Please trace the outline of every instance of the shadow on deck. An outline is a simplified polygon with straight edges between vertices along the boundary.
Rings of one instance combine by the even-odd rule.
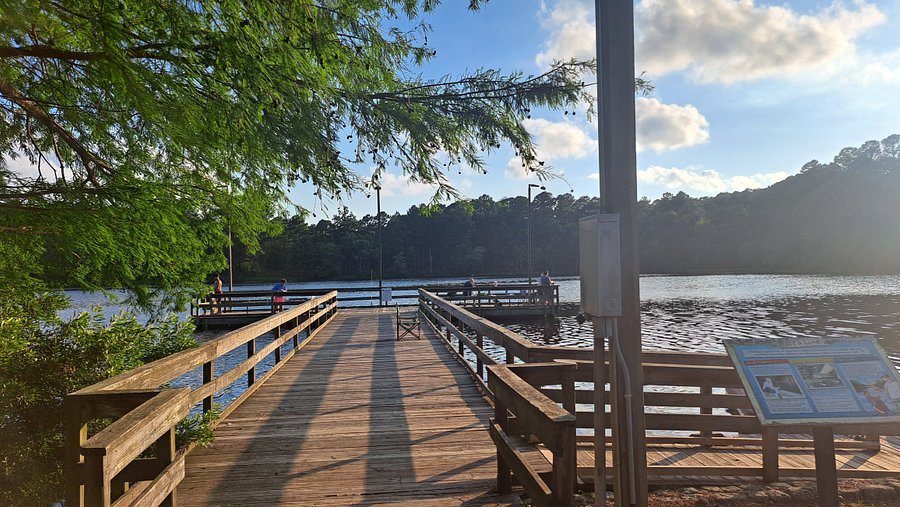
[[[193,450],[187,457],[185,478],[177,490],[180,505],[506,505],[518,505],[515,495],[502,499],[494,493],[496,476],[495,450],[486,430],[491,408],[459,365],[429,329],[423,329],[424,340],[395,341],[392,310],[343,311],[318,337],[286,364],[216,428],[216,441],[210,448]]]

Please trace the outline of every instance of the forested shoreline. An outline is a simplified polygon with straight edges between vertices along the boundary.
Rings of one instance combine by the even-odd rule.
[[[797,174],[766,188],[695,198],[684,193],[664,194],[659,200],[639,200],[641,263],[642,273],[696,274],[703,273],[807,273],[900,274],[900,136],[892,135],[881,141],[870,141],[857,148],[845,148],[828,163],[809,161]],[[404,214],[383,215],[384,273],[386,278],[461,276],[527,276],[527,199],[523,196],[497,200],[485,195],[439,207],[413,206]],[[240,244],[235,250],[237,280],[289,277],[294,280],[365,279],[378,276],[377,216],[357,217],[342,207],[331,219],[308,225],[299,215],[285,220],[283,234],[262,239],[262,252],[250,256]],[[557,276],[578,274],[578,219],[600,212],[599,199],[541,192],[531,203],[533,271],[548,269]]]

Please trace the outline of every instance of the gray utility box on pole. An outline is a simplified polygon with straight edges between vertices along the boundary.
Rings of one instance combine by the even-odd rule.
[[[583,218],[579,221],[580,243],[580,263],[581,311],[593,317],[619,317],[622,313],[620,241],[620,226],[618,214],[600,214]]]

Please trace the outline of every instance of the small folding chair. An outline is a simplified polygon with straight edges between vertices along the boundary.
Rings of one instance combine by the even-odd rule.
[[[411,311],[407,311],[401,312],[399,306],[396,307],[397,337],[397,341],[408,335],[414,336],[418,339],[421,339],[421,331],[419,313],[417,308]]]

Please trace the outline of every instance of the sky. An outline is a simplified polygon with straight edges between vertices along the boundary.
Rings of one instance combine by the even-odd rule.
[[[745,0],[640,0],[635,2],[636,72],[651,81],[656,90],[636,99],[638,196],[657,199],[666,192],[703,196],[768,186],[798,172],[808,160],[830,161],[842,148],[900,133],[900,0],[826,2],[799,0],[776,2]],[[483,67],[538,75],[555,59],[595,57],[594,2],[583,0],[490,0],[479,12],[470,12],[465,1],[447,0],[424,20],[432,26],[427,42],[438,54],[420,70],[424,77],[437,78]],[[571,191],[577,196],[599,196],[596,117],[589,123],[582,108],[573,116],[562,111],[537,111],[527,123],[542,158],[566,179],[543,182],[553,195]],[[538,183],[535,176],[523,174],[513,146],[504,146],[487,158],[488,174],[453,170],[447,177],[465,198],[487,194],[496,199],[526,195],[528,183]],[[395,169],[382,179],[382,211],[404,213],[410,206],[429,201],[435,190],[427,185],[411,184]],[[340,202],[328,202],[324,213],[308,188],[299,187],[289,194],[295,202],[317,212],[318,219],[333,215],[339,205],[346,205],[358,216],[375,213],[375,198],[359,194]]]

